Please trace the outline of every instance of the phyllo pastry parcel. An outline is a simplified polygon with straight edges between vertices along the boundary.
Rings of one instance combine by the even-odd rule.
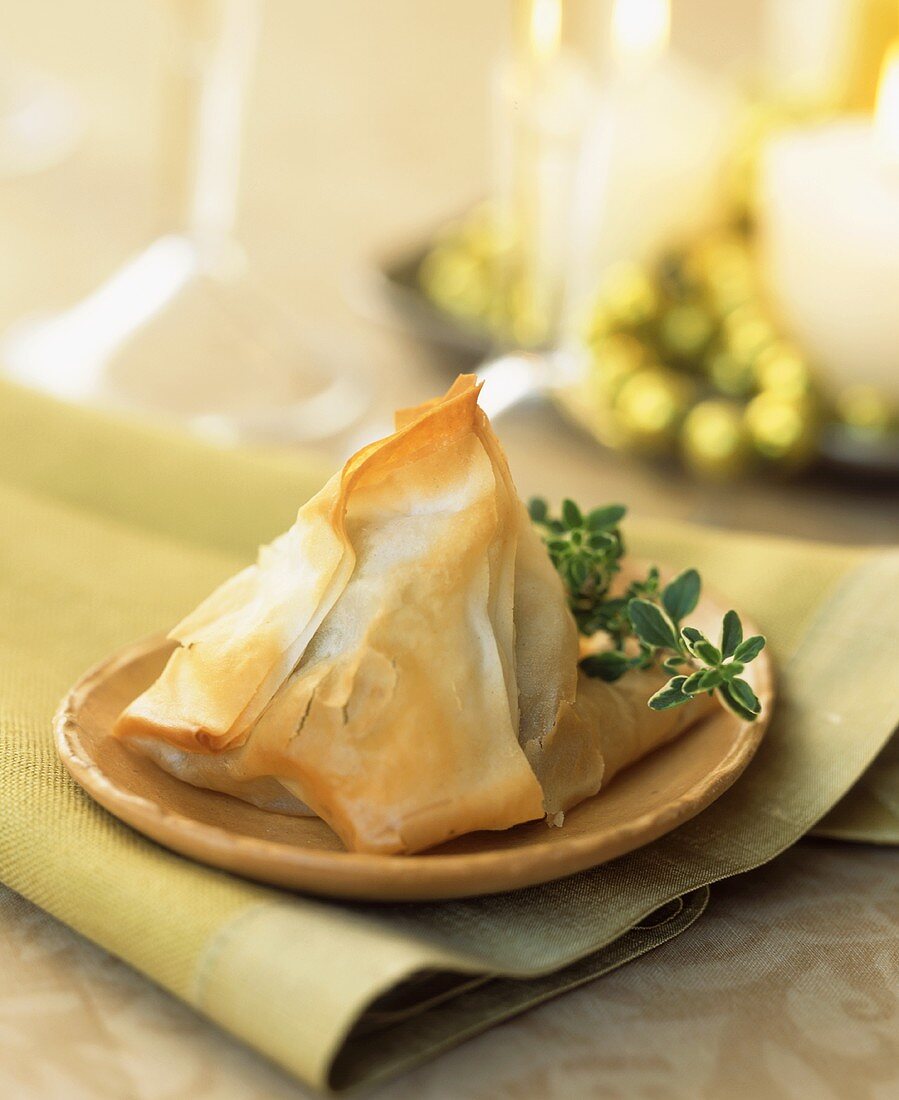
[[[551,819],[598,791],[605,778],[686,728],[706,701],[655,713],[644,702],[666,678],[652,670],[630,673],[615,685],[589,679],[578,671],[579,641],[562,583],[514,488],[504,453],[477,401],[479,387],[472,376],[462,376],[442,399],[398,414],[396,433],[359,451],[299,512],[293,527],[260,551],[257,561],[218,588],[170,632],[177,646],[158,680],[123,711],[115,735],[185,782],[238,797],[272,812],[320,815],[352,850],[375,853],[412,853],[474,830],[500,830],[547,815]]]

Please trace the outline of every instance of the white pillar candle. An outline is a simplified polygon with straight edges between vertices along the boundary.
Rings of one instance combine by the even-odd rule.
[[[771,298],[783,321],[824,377],[835,388],[852,384],[874,384],[899,401],[899,60],[897,56],[885,74],[876,123],[866,118],[850,118],[787,134],[772,142],[764,157],[760,182],[760,241],[764,271]]]
[[[715,82],[676,56],[669,55],[659,60],[646,75],[609,95],[608,116],[600,125],[608,128],[608,175],[595,197],[601,211],[596,260],[599,270],[618,260],[651,261],[663,248],[680,243],[715,221],[723,213],[723,170],[734,139],[735,101]]]

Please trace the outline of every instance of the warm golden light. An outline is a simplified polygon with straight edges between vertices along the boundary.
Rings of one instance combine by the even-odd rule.
[[[533,0],[530,24],[530,38],[533,55],[538,64],[545,64],[554,58],[558,52],[561,38],[562,18],[562,0]]]
[[[875,130],[877,142],[885,159],[892,165],[899,168],[899,39],[891,45],[887,53],[881,71],[875,116]]]
[[[645,68],[666,51],[670,36],[670,19],[671,15],[670,0],[615,0],[612,16],[612,43],[613,55],[619,65],[630,70]]]

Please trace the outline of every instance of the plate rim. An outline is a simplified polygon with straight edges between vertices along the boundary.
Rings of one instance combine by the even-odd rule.
[[[729,750],[715,768],[670,804],[650,810],[609,831],[597,830],[511,849],[491,848],[484,851],[440,854],[439,847],[428,852],[401,856],[310,848],[234,832],[170,809],[114,782],[93,758],[82,741],[81,707],[98,685],[139,658],[172,643],[161,633],[153,633],[119,648],[83,673],[62,699],[53,719],[55,747],[69,774],[99,805],[129,826],[179,854],[259,882],[347,900],[416,901],[487,895],[536,885],[595,867],[652,842],[707,808],[737,780],[753,758],[767,730],[774,707],[775,693],[772,663],[766,648],[754,664],[758,692],[766,705],[756,722],[740,722]],[[211,798],[233,797],[196,788]],[[743,618],[746,629],[756,633],[752,623]],[[713,712],[698,721],[708,721],[719,712]]]

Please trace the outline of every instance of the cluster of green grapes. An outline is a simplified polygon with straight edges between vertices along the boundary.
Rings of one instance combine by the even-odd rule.
[[[689,467],[706,476],[731,477],[758,463],[793,469],[806,465],[815,455],[825,410],[809,364],[799,348],[782,337],[761,301],[749,244],[742,234],[733,232],[711,235],[687,250],[671,253],[650,269],[628,263],[609,271],[586,329],[591,362],[585,376],[579,405],[594,433],[608,445],[653,454],[678,452]]]
[[[497,229],[492,211],[486,203],[476,207],[465,217],[444,226],[434,239],[418,267],[417,279],[426,296],[443,311],[474,332],[492,336],[497,342],[530,348],[537,340],[535,326],[530,319],[522,281],[514,277],[514,268],[519,260],[514,242],[507,240]]]

